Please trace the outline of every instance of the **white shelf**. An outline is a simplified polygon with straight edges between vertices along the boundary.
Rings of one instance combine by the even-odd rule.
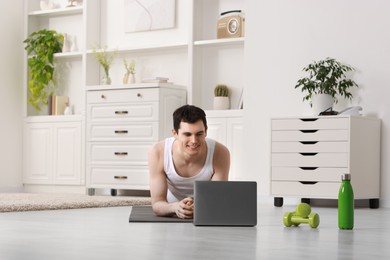
[[[58,53],[54,54],[54,58],[81,58],[82,56],[82,52],[67,52],[65,53]]]
[[[82,14],[83,10],[83,6],[77,6],[75,7],[57,8],[56,9],[46,10],[42,10],[30,12],[28,15],[31,16],[46,16],[50,17],[66,15],[77,14]]]
[[[29,123],[44,122],[70,122],[81,121],[83,120],[83,116],[78,114],[73,114],[75,115],[53,115],[33,116],[29,116],[25,117],[25,122]]]
[[[108,48],[104,51],[109,52],[114,52],[121,53],[132,52],[153,51],[159,50],[180,49],[187,50],[185,49],[189,46],[188,45],[187,43],[171,43],[173,44],[153,45],[148,45],[136,47],[124,47],[124,46],[116,48]],[[87,50],[88,55],[89,54],[93,53],[93,50]],[[101,52],[104,50],[102,49],[98,49],[97,52]]]
[[[240,37],[238,38],[233,38],[217,39],[207,40],[195,41],[194,44],[196,46],[215,46],[234,45],[243,45],[245,40],[245,38],[244,37]]]

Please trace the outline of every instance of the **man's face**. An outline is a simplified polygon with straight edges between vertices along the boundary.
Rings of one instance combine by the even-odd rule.
[[[189,154],[195,154],[199,152],[201,150],[205,143],[205,139],[207,135],[207,130],[206,130],[202,120],[198,120],[200,121],[193,123],[180,122],[180,127],[177,134],[174,130],[173,132],[176,139],[177,140],[179,140],[182,146],[183,150]]]

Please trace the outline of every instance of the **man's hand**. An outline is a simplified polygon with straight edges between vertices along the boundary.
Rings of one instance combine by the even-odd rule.
[[[190,219],[193,218],[194,207],[193,202],[193,198],[185,198],[177,203],[177,207],[175,210],[175,212],[178,218],[186,219]]]

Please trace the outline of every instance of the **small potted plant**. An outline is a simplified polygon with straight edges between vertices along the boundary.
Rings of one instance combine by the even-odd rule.
[[[229,88],[225,85],[223,84],[219,84],[215,87],[214,92],[214,109],[219,110],[225,109],[229,109],[230,107],[230,102],[229,98],[230,92]]]
[[[351,100],[353,96],[350,90],[350,88],[359,86],[354,81],[347,77],[347,73],[356,70],[352,67],[344,64],[332,58],[325,58],[327,59],[314,62],[303,68],[303,71],[307,72],[309,75],[298,80],[294,89],[300,88],[306,94],[303,98],[303,101],[309,101],[312,108],[313,106],[314,113],[317,115],[322,112],[328,110],[332,110],[333,104],[338,102],[337,96],[339,96]]]
[[[111,64],[112,64],[113,60],[116,55],[116,51],[110,52],[107,51],[107,46],[103,46],[105,47],[101,50],[97,50],[97,47],[93,48],[93,52],[95,56],[95,57],[99,63],[103,68],[104,72],[104,75],[101,80],[101,83],[105,85],[109,85],[111,84],[111,80],[109,72]]]
[[[23,41],[26,44],[25,49],[29,55],[28,60],[28,66],[29,70],[28,73],[29,77],[28,86],[29,95],[28,102],[32,104],[37,110],[41,110],[41,105],[47,105],[49,96],[51,96],[55,86],[54,75],[54,54],[61,52],[64,38],[63,35],[58,33],[54,30],[41,29],[41,30],[32,33]]]
[[[123,59],[123,60],[126,71],[126,72],[123,79],[123,83],[125,84],[129,83],[131,84],[135,83],[135,71],[136,63],[134,59],[133,58],[129,64],[126,58]]]

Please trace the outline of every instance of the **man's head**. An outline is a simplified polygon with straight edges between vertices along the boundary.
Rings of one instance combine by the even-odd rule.
[[[192,105],[185,105],[181,107],[180,107],[174,111],[173,116],[173,124],[175,132],[178,133],[180,128],[180,123],[182,122],[186,123],[193,124],[199,121],[200,120],[202,121],[205,129],[207,132],[207,124],[206,115],[204,111],[200,108]]]

